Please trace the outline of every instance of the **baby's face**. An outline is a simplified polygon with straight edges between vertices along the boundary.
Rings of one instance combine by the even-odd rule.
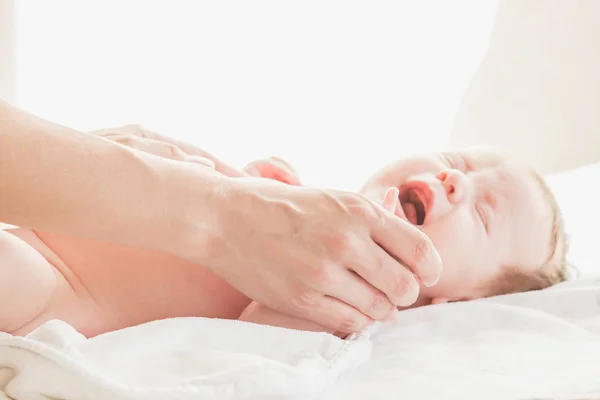
[[[491,151],[475,150],[412,157],[397,162],[376,173],[361,189],[361,193],[379,203],[389,187],[396,187],[400,190],[398,210],[400,214],[428,235],[442,258],[444,269],[439,283],[431,288],[422,286],[420,302],[438,302],[473,299],[486,296],[486,288],[502,271],[503,267],[514,266],[533,269],[545,263],[551,252],[552,210],[538,182],[528,170]]]

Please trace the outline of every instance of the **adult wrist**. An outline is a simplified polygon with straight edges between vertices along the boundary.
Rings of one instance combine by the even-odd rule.
[[[169,245],[168,252],[210,269],[215,265],[215,261],[226,248],[226,233],[235,217],[232,213],[233,198],[238,196],[243,192],[237,179],[228,177],[203,167],[200,171],[196,170],[191,176],[185,175],[179,178],[178,186],[182,193],[181,198],[185,199],[184,204],[176,211],[179,216],[175,218],[178,228],[174,235],[177,239],[173,240],[166,238]]]

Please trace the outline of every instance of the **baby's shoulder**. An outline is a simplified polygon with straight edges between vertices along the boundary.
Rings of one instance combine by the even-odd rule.
[[[0,230],[0,331],[13,332],[39,315],[47,306],[54,294],[57,284],[57,278],[53,268],[47,261],[40,252],[20,237],[26,230],[18,229],[19,236],[15,235],[16,230]]]

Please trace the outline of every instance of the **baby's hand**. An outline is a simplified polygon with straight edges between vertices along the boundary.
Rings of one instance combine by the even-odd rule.
[[[251,162],[244,168],[244,172],[251,176],[259,177],[276,180],[291,185],[300,186],[301,184],[300,180],[296,171],[292,168],[290,164],[280,158],[272,157],[271,158],[258,160]]]

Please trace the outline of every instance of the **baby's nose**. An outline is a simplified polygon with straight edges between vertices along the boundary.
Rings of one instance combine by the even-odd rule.
[[[455,205],[461,203],[466,198],[468,189],[467,178],[461,171],[455,169],[443,170],[438,174],[437,178],[441,181],[446,193],[449,202]]]

